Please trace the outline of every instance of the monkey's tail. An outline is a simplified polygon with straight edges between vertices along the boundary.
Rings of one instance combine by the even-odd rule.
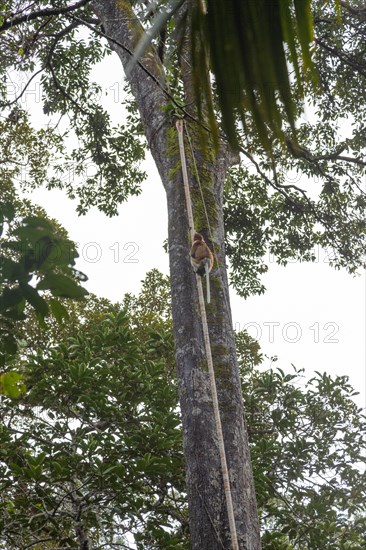
[[[209,305],[210,301],[210,282],[209,277],[210,265],[210,261],[207,257],[204,261],[206,278],[207,297],[207,302]]]

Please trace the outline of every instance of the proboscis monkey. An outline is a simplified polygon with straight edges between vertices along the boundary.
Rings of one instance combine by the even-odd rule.
[[[192,266],[195,272],[202,277],[206,273],[207,297],[207,303],[210,303],[210,291],[209,272],[211,271],[213,264],[213,255],[211,251],[207,245],[202,235],[198,233],[194,233],[193,242],[190,253]]]

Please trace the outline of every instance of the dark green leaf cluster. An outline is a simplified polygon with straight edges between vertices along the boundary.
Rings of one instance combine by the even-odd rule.
[[[76,299],[81,298],[88,293],[78,282],[79,278],[86,279],[84,275],[77,271],[73,266],[78,255],[74,244],[58,231],[54,223],[41,215],[18,216],[16,209],[16,201],[13,196],[13,201],[0,202],[0,233],[1,241],[0,274],[0,364],[2,369],[15,353],[18,347],[13,322],[25,319],[25,304],[32,305],[41,323],[50,311],[59,322],[66,316],[67,312],[62,304],[55,298],[66,297]],[[9,388],[9,381],[13,375],[5,372],[2,376],[2,392]],[[46,289],[54,298],[47,301],[42,295]],[[19,392],[15,383],[13,397]]]
[[[114,543],[127,543],[126,533],[134,534],[139,548],[187,548],[176,527],[187,523],[184,493],[184,477],[180,422],[177,410],[177,386],[167,380],[167,365],[161,354],[162,347],[166,347],[166,355],[172,357],[173,345],[161,342],[156,332],[141,343],[138,333],[131,330],[129,318],[123,310],[115,308],[113,313],[105,314],[99,324],[86,325],[73,336],[66,336],[63,343],[54,342],[47,351],[41,351],[28,357],[22,371],[29,389],[27,396],[15,404],[5,403],[2,410],[1,450],[0,466],[3,483],[0,504],[0,540],[8,548],[24,548],[28,545],[47,538],[50,547],[55,543],[70,547],[77,545],[76,525],[80,522],[94,548],[115,548]]]

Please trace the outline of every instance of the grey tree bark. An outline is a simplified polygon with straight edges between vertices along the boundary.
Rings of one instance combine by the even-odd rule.
[[[189,232],[174,116],[169,115],[170,98],[164,91],[164,70],[154,49],[150,48],[129,77],[130,85],[138,106],[148,143],[166,192],[168,212],[168,228],[171,286],[176,363],[178,376],[180,404],[184,434],[184,446],[190,521],[191,546],[195,550],[220,550],[230,548],[229,529],[222,480],[205,354],[201,321],[198,308],[196,282],[189,261]],[[203,183],[204,200],[208,209],[215,253],[217,261],[211,276],[211,302],[207,312],[227,459],[240,550],[257,550],[261,547],[252,472],[231,320],[227,274],[225,261],[223,210],[223,189],[226,173],[232,160],[230,152],[224,146],[217,155],[201,146],[197,124],[188,120],[199,173]],[[125,68],[131,53],[141,34],[141,27],[128,1],[120,0],[94,0],[92,6],[103,26],[111,47],[115,50]],[[202,206],[198,186],[191,162],[191,190],[197,228],[207,234],[207,223],[201,214]],[[187,94],[191,95],[192,83],[188,65],[182,67],[183,82]]]

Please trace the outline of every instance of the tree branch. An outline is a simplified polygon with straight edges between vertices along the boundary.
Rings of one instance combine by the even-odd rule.
[[[29,549],[30,548],[34,546],[42,543],[43,542],[47,542],[54,541],[54,538],[52,537],[48,537],[46,538],[42,538],[35,541],[23,547],[23,550]]]
[[[366,77],[366,73],[365,66],[351,59],[344,53],[338,49],[327,45],[324,41],[319,38],[318,37],[315,41],[320,47],[324,49],[344,63],[349,66],[363,76]]]
[[[330,154],[328,155],[324,155],[316,157],[314,157],[313,161],[324,160],[331,160],[338,161],[336,160],[342,161],[349,162],[361,165],[362,166],[366,166],[366,161],[365,161],[358,157],[352,157],[334,154]]]
[[[327,229],[331,234],[332,230],[331,225],[327,222],[325,218],[319,215],[313,203],[304,190],[292,184],[290,185],[283,185],[278,182],[274,171],[274,181],[267,177],[265,173],[261,169],[258,163],[251,154],[247,152],[244,148],[240,148],[240,152],[242,153],[251,161],[260,177],[270,186],[281,194],[286,200],[300,211],[304,212],[305,208],[303,204],[297,202],[285,191],[288,189],[293,189],[301,193],[306,203],[309,210],[317,221]],[[333,180],[330,176],[324,173],[317,163],[314,163],[321,174],[326,180],[332,182]],[[334,241],[339,241],[341,246],[341,241],[334,235]],[[309,157],[305,159],[309,162]]]
[[[17,103],[18,101],[24,94],[27,90],[33,79],[44,70],[45,67],[42,67],[32,75],[18,96],[12,101],[5,102],[1,101],[0,103],[0,107],[9,107]]]
[[[340,1],[341,6],[347,10],[350,13],[354,15],[362,15],[366,13],[366,7],[360,7],[352,6],[347,2],[343,0]]]
[[[72,5],[61,8],[46,8],[20,17],[16,17],[5,21],[0,27],[0,32],[29,21],[42,17],[48,16],[59,15],[72,12],[92,1],[90,0],[78,0],[80,1]]]
[[[187,118],[200,125],[205,131],[211,132],[209,128],[203,124],[196,118],[186,110],[186,106],[181,105],[174,97],[154,75],[149,70],[139,59],[136,64],[148,75],[163,92],[166,96],[176,108],[179,111]],[[88,21],[82,18],[70,14],[70,18],[83,24],[98,36],[106,39],[109,43],[121,48],[133,58],[133,51],[119,41],[102,31],[97,29]]]
[[[323,155],[314,156],[309,150],[305,148],[298,145],[295,146],[292,141],[288,138],[286,138],[286,142],[288,150],[294,158],[301,158],[309,162],[317,165],[317,168],[323,177],[328,177],[321,168],[317,163],[317,162],[321,160],[338,161],[343,161],[358,164],[362,166],[366,166],[366,161],[359,157],[353,157],[342,155],[340,154],[347,148],[347,143],[341,144],[336,151]]]
[[[76,103],[71,96],[70,97],[62,87],[55,76],[51,62],[52,55],[59,40],[68,33],[82,23],[73,22],[61,31],[56,35],[48,53],[46,60],[43,66],[31,76],[27,83],[24,87],[20,93],[13,101],[9,102],[0,102],[0,107],[9,107],[14,104],[16,104],[26,91],[34,78],[41,73],[48,67],[49,67],[51,73],[54,80],[56,86],[72,103]],[[81,111],[83,110],[78,106]]]

